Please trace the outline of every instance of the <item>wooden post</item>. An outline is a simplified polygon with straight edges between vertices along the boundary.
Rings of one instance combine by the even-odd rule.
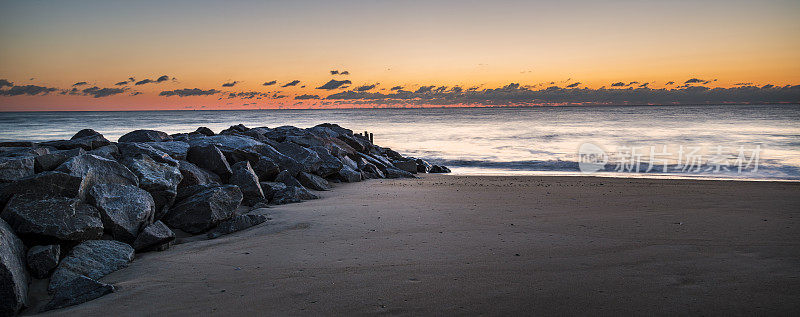
[[[373,133],[369,133],[369,139],[370,143],[374,143],[374,138]]]

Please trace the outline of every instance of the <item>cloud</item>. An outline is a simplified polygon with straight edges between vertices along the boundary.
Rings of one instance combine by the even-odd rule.
[[[329,90],[336,89],[344,85],[352,84],[353,83],[349,80],[340,80],[342,81],[334,80],[333,79],[321,86],[316,88],[316,89],[320,89]]]
[[[415,91],[414,93],[417,94],[427,93],[431,92],[432,89],[436,87],[432,85],[433,86],[422,86]]]
[[[674,81],[670,81],[665,84],[666,85],[673,85],[676,83]]]
[[[398,85],[399,86],[395,86],[390,89],[390,90],[394,91],[403,89],[403,87]]]
[[[50,93],[58,90],[58,89],[50,87],[39,86],[35,85],[25,85],[23,86],[11,86],[11,88],[6,90],[0,90],[0,95],[4,96],[35,95],[46,95]]]
[[[377,86],[374,84],[372,85],[366,85],[360,86],[355,89],[357,91],[367,91],[375,88]]]
[[[708,81],[701,79],[696,78],[692,78],[684,82],[684,84],[691,84],[700,83],[704,83],[708,82]]]
[[[736,83],[733,85],[738,86],[750,86],[754,84],[751,82],[739,82],[741,83]]]
[[[165,75],[163,75],[159,77],[156,80],[146,79],[136,82],[135,81],[135,85],[142,85],[150,83],[159,83],[170,80],[169,76]],[[132,80],[133,78],[131,77],[130,79]]]
[[[625,89],[609,88],[590,89],[586,88],[565,89],[554,86],[538,90],[520,87],[515,84],[510,84],[499,88],[476,90],[453,89],[449,90],[433,89],[434,86],[423,86],[415,92],[400,90],[389,93],[349,90],[329,95],[324,99],[353,104],[363,103],[370,104],[434,105],[458,104],[469,105],[535,105],[562,104],[595,105],[694,104],[757,103],[800,103],[800,85],[782,87],[770,85],[759,87],[747,86],[728,88],[711,88],[703,86],[690,86],[677,89],[660,88],[656,89],[646,87]]]
[[[274,85],[278,82],[274,80],[271,81],[265,82],[261,85],[264,86],[269,86]]]
[[[331,70],[330,73],[332,75],[338,75],[339,73],[339,71],[337,70]]]
[[[6,87],[13,87],[14,85],[13,83],[5,79],[0,79],[0,88]]]
[[[348,71],[344,71],[340,72],[340,75],[350,75],[350,72]]]
[[[646,83],[642,83],[637,87],[642,88],[646,87],[651,83],[647,82],[644,82]]]
[[[617,83],[613,83],[612,82],[611,87],[621,87],[625,86],[625,83],[621,82],[615,82]]]
[[[294,99],[299,100],[320,99],[320,96],[316,95],[306,94],[303,95],[295,96]]]
[[[187,89],[179,89],[168,91],[163,91],[159,93],[159,96],[177,96],[181,97],[194,96],[207,96],[216,94],[221,92],[215,89],[203,90],[198,88],[194,88],[190,89],[186,88]]]
[[[105,97],[122,93],[127,90],[123,88],[101,88],[94,86],[95,87],[87,88],[82,91],[84,95],[93,96],[91,97],[98,98]]]
[[[130,82],[126,81],[123,81],[115,83],[116,86],[119,86],[126,85]]]
[[[239,81],[232,81],[234,82],[230,82],[224,83],[223,82],[222,87],[234,87],[237,83],[238,85]]]
[[[77,82],[72,85],[73,87],[87,85],[88,83],[84,81],[80,81],[82,82]]]
[[[296,85],[300,83],[300,81],[298,80],[294,80],[281,86],[282,87],[296,86]]]
[[[576,82],[571,84],[570,84],[565,87],[567,88],[574,88],[581,84],[580,82]]]

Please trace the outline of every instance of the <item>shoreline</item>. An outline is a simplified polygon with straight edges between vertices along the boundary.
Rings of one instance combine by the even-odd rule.
[[[322,199],[266,208],[274,219],[255,227],[212,240],[179,244],[163,252],[146,253],[128,266],[101,279],[118,286],[119,291],[77,306],[50,312],[46,315],[236,314],[253,315],[344,314],[507,314],[511,313],[572,314],[591,312],[602,314],[691,314],[724,315],[798,313],[800,306],[795,300],[800,294],[800,184],[785,182],[737,182],[603,178],[598,177],[425,175],[415,179],[386,179],[336,185],[332,191],[319,192]]]
[[[598,173],[587,174],[580,172],[563,172],[541,171],[520,171],[473,173],[468,171],[467,173],[459,171],[460,167],[456,166],[451,168],[452,172],[447,175],[454,176],[462,176],[491,177],[495,176],[500,177],[506,176],[511,177],[587,177],[623,179],[642,179],[665,180],[685,180],[708,181],[724,181],[747,182],[768,182],[791,183],[800,182],[800,179],[762,178],[757,179],[741,178],[709,177],[695,176],[657,175],[653,175],[633,173],[622,173],[618,175]]]

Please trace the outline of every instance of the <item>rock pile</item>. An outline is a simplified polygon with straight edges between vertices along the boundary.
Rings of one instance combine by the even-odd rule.
[[[98,281],[104,276],[129,264],[136,252],[159,251],[168,248],[175,239],[177,230],[214,238],[268,221],[268,216],[258,208],[271,204],[284,204],[318,198],[312,191],[329,190],[332,183],[361,181],[365,179],[413,177],[418,173],[450,172],[446,167],[433,165],[421,159],[406,157],[392,150],[375,145],[367,138],[334,124],[323,124],[307,129],[286,126],[274,128],[250,128],[237,124],[217,134],[204,126],[193,132],[170,135],[161,131],[137,130],[124,135],[114,144],[92,129],[79,130],[71,139],[43,142],[0,142],[0,301],[0,316],[13,315],[28,305],[28,285],[31,279],[49,279],[48,291],[51,297],[41,310],[56,309],[85,302],[114,291],[114,286]]]

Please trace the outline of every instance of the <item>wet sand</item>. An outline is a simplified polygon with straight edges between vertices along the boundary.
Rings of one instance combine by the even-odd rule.
[[[376,180],[337,186],[334,190],[322,193],[323,199],[270,208],[274,219],[260,226],[217,239],[180,244],[167,251],[141,254],[130,266],[101,279],[118,287],[117,292],[87,303],[48,314],[103,316],[178,315],[363,315],[374,314],[429,315],[520,314],[619,315],[665,315],[680,314],[703,315],[798,314],[800,304],[800,183],[627,179],[579,177],[510,177],[427,175],[420,179]]]

